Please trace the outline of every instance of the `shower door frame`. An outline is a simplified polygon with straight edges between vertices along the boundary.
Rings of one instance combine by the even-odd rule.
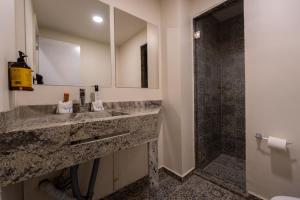
[[[194,93],[194,141],[195,148],[194,146],[195,160],[195,169],[200,168],[200,167],[197,161],[199,160],[197,152],[198,146],[198,138],[197,131],[198,133],[197,122],[197,112],[198,98],[196,93],[197,89],[196,76],[196,61],[195,63],[196,57],[196,49],[195,45],[197,38],[194,37],[196,37],[195,26],[195,22],[200,18],[210,14],[211,13],[215,11],[225,7],[237,1],[242,1],[240,0],[223,0],[219,2],[200,12],[196,14],[192,17],[192,31],[193,35],[192,50],[193,54],[192,55],[193,75],[194,74],[193,78],[194,85],[193,83],[194,89],[193,87]],[[201,38],[201,34],[200,32],[200,36]]]

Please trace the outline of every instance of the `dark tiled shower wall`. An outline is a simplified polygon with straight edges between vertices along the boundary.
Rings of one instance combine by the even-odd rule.
[[[197,167],[203,167],[217,157],[222,152],[221,137],[221,89],[221,72],[220,63],[216,55],[218,55],[218,45],[217,41],[218,35],[218,21],[212,17],[207,17],[195,22],[194,26],[196,31],[201,30],[201,35],[200,39],[195,40],[195,72],[195,108],[196,112],[195,115],[197,123],[196,124],[196,161]]]
[[[222,101],[221,106],[221,120],[222,142],[222,152],[239,158],[245,159],[245,73],[244,40],[244,20],[243,15],[240,15],[223,22],[219,24],[219,37],[221,69],[222,85],[221,97]]]
[[[245,92],[244,69],[244,59],[243,16],[241,15],[220,23],[210,15],[194,21],[194,27],[195,31],[201,31],[201,35],[199,39],[195,39],[195,98],[196,138],[196,161],[197,167],[204,167],[218,156],[221,152],[241,158],[245,158]]]

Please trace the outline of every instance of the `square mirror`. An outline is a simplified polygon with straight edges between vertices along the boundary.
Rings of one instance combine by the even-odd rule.
[[[115,39],[115,49],[116,71],[116,87],[129,88],[146,88],[155,89],[159,88],[159,59],[158,44],[159,40],[158,27],[123,11],[116,8],[114,9]]]
[[[110,11],[109,6],[97,0],[25,0],[26,26],[26,52],[28,56],[28,62],[34,71],[36,79],[35,84],[56,85],[85,86],[99,85],[102,87],[111,87],[112,70],[111,63],[110,28]]]

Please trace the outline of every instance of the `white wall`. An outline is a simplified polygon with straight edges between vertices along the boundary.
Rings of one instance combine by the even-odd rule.
[[[163,0],[161,3],[161,18],[162,28],[161,32],[162,38],[162,47],[163,81],[162,85],[163,93],[164,116],[163,133],[163,142],[164,140],[163,150],[164,166],[178,174],[182,174],[181,162],[182,158],[181,149],[181,128],[180,107],[181,99],[180,91],[181,93],[180,76],[180,64],[179,38],[178,23],[179,16],[177,16],[178,0]]]
[[[15,16],[15,11],[19,11],[20,7],[15,7],[15,1],[9,0],[0,0],[0,25],[1,29],[0,34],[0,45],[1,43],[0,50],[0,112],[7,111],[10,109],[10,103],[11,95],[8,89],[8,61],[15,61],[16,57],[16,50],[19,46],[17,45],[20,41],[19,35],[16,34],[16,30],[18,23],[20,19],[18,17],[23,16],[21,15]],[[5,188],[0,188],[0,200],[10,200],[8,199],[21,200],[22,198],[21,192],[22,190],[22,184],[18,184],[16,185],[12,185]]]
[[[164,143],[163,150],[164,166],[180,176],[184,176],[195,168],[194,149],[194,124],[193,101],[193,79],[192,50],[191,25],[191,21],[189,15],[189,1],[179,0],[163,0],[161,5],[162,13],[162,41],[163,73],[163,88],[164,120],[163,139]]]
[[[300,129],[299,125],[300,101],[300,78],[299,80],[300,69],[299,65],[300,61],[300,15],[299,11],[300,5],[300,0],[267,0],[263,1],[259,0],[245,0],[245,14],[246,88],[246,142],[247,152],[246,156],[247,162],[247,187],[249,191],[266,198],[269,198],[275,195],[288,195],[300,197]],[[265,141],[261,145],[261,150],[254,137],[257,132],[281,138],[285,138],[293,143],[286,153],[273,151],[267,148]]]
[[[138,33],[128,41],[116,47],[116,87],[141,87],[141,71],[140,46],[141,46],[147,43],[148,57],[148,88],[153,89],[159,88],[159,51],[159,32],[158,27],[152,24],[147,23],[147,30]]]
[[[222,3],[228,1],[226,0],[189,0],[191,1],[190,10],[190,14],[192,18],[198,16],[204,12],[209,10]]]
[[[135,35],[127,41],[122,44],[117,46],[116,49],[116,86],[119,87],[141,87],[141,52],[140,47],[145,44],[147,43],[147,30],[145,29]]]
[[[79,87],[59,86],[44,86],[34,85],[34,89],[35,93],[39,95],[38,99],[33,93],[27,92],[15,92],[15,98],[14,104],[15,106],[24,105],[45,105],[54,104],[63,98],[63,92],[69,92],[71,99],[79,98]],[[156,90],[158,89],[143,89],[135,88],[129,89],[131,88],[114,88],[116,89],[108,88],[100,88],[100,95],[102,100],[106,102],[132,101],[155,100],[161,100],[161,93]],[[80,87],[86,89],[86,101],[90,103],[90,93],[95,89],[91,87]]]
[[[15,34],[15,45],[17,50],[22,50],[20,51],[26,52],[25,46],[26,41],[25,37],[26,33],[25,32],[25,8],[24,10],[25,5],[25,1],[23,0],[15,0],[15,18],[16,26],[15,24],[16,29]]]
[[[100,1],[108,4],[112,6],[116,7],[129,13],[142,19],[155,25],[159,25],[160,23],[160,0],[98,0]]]
[[[43,75],[43,81],[45,85],[81,85],[81,76],[80,53],[80,45],[48,38],[44,37],[39,37],[39,48],[38,52],[39,56],[39,71],[38,69],[39,74]]]
[[[26,53],[28,57],[27,60],[28,65],[29,65],[34,68],[36,67],[34,66],[33,65],[33,56],[35,48],[34,42],[35,34],[35,28],[34,19],[35,13],[34,15],[32,1],[30,0],[26,0],[25,3],[25,24],[26,30],[25,28],[26,34],[25,32],[26,38],[25,36],[26,42]]]
[[[181,107],[182,125],[181,129],[182,133],[182,174],[185,175],[195,168],[194,131],[194,77],[193,56],[192,58],[193,52],[192,45],[193,47],[192,26],[192,21],[190,17],[190,2],[185,0],[181,0],[180,3],[180,40],[180,45],[181,53],[180,51],[181,58],[180,62],[181,68],[180,70],[181,74],[181,85],[182,89],[181,94]]]
[[[15,30],[15,19],[15,1],[9,0],[0,0],[0,25],[1,29],[0,34],[0,42],[1,46],[0,51],[0,111],[5,111],[9,110],[10,106],[10,94],[8,88],[8,61],[15,61],[16,57]]]
[[[112,83],[111,78],[112,74],[112,70],[110,48],[110,44],[106,44],[86,39],[66,34],[50,30],[44,29],[39,29],[39,35],[43,37],[65,42],[75,44],[80,46],[80,77],[82,85],[87,85],[91,86],[99,83],[101,87],[111,87]]]
[[[148,61],[148,84],[149,88],[159,88],[159,62],[159,47],[160,49],[159,42],[159,32],[158,27],[152,24],[148,23],[147,24],[147,41]]]

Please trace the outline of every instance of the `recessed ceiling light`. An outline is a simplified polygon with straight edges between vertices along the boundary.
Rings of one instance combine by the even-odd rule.
[[[93,21],[96,23],[102,23],[103,22],[103,18],[99,16],[93,16]]]

